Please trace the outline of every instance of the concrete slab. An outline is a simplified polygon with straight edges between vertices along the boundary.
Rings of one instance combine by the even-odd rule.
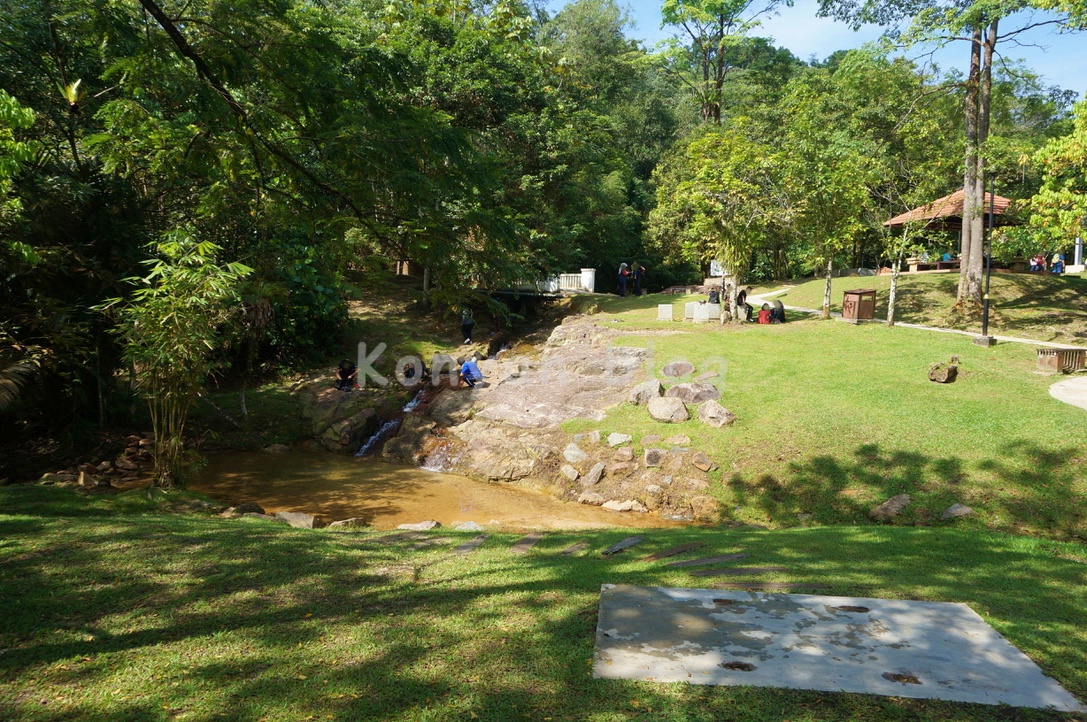
[[[1080,408],[1087,409],[1087,377],[1083,376],[1075,376],[1052,384],[1049,388],[1049,394],[1056,399],[1063,402]]]
[[[964,604],[719,590],[602,585],[594,662],[595,677],[713,685],[759,686],[859,693],[1086,712],[1081,704]]]

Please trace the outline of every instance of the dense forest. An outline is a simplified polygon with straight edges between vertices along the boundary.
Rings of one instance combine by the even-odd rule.
[[[366,293],[366,275],[408,267],[421,275],[418,302],[450,309],[482,292],[585,267],[598,268],[598,290],[612,290],[617,263],[636,260],[651,268],[651,288],[696,281],[714,259],[745,281],[822,274],[838,267],[883,266],[944,240],[887,232],[882,220],[973,183],[1018,200],[1025,224],[996,234],[992,254],[1012,256],[1037,249],[1069,250],[1086,214],[1087,104],[1001,56],[997,41],[1019,31],[997,23],[1024,4],[823,2],[823,12],[854,22],[899,23],[888,44],[805,62],[758,34],[757,17],[789,8],[768,2],[665,1],[662,15],[675,38],[652,50],[629,38],[624,10],[613,0],[576,0],[554,14],[530,2],[370,0],[6,0],[0,20],[0,434],[23,437],[110,423],[135,382],[160,403],[167,420],[216,363],[301,365],[318,357],[345,317],[347,297]],[[899,52],[907,44],[946,42],[963,37],[963,66],[937,74]],[[1071,32],[1084,26],[1083,2],[1034,3]]]

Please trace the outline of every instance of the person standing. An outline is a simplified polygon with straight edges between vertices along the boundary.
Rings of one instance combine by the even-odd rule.
[[[631,267],[631,277],[633,284],[633,296],[640,296],[644,294],[642,284],[646,269],[643,265],[638,262],[634,262]]]
[[[618,271],[618,281],[619,297],[625,297],[626,295],[627,282],[630,274],[626,263],[620,263]]]
[[[470,344],[472,331],[474,324],[474,315],[470,308],[463,306],[461,316],[461,335],[464,337],[463,344]]]

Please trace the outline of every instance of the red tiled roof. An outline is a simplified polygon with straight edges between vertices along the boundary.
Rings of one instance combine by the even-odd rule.
[[[899,215],[883,223],[884,226],[893,227],[901,226],[910,221],[930,221],[930,226],[946,228],[961,228],[964,200],[964,190],[958,190],[951,194],[920,207]],[[1004,197],[985,192],[984,214],[989,213],[990,199],[993,199],[993,209],[994,215],[999,216],[1005,214],[1012,201]]]

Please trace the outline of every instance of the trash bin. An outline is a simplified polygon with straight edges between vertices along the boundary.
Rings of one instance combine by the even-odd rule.
[[[842,318],[853,323],[857,323],[861,320],[870,320],[874,319],[875,299],[876,291],[872,289],[858,289],[845,291],[842,307]]]

